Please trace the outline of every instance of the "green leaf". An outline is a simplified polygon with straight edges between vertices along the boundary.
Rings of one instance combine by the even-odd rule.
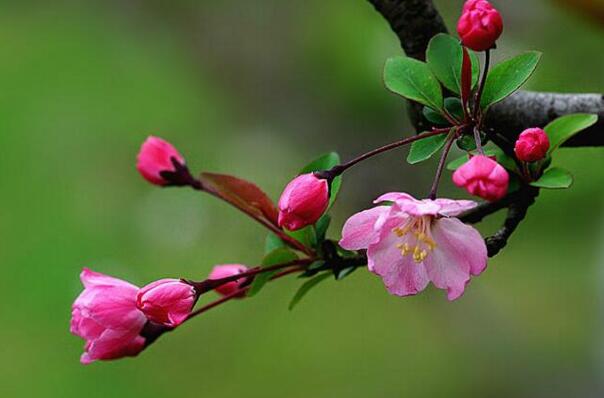
[[[455,97],[449,97],[444,99],[444,106],[448,113],[453,116],[458,120],[463,120],[464,118],[463,108],[460,99]],[[441,111],[437,111],[427,106],[422,108],[422,112],[425,118],[434,125],[443,126],[447,126],[451,124],[445,117]]]
[[[398,94],[410,100],[417,102],[435,109],[443,109],[443,97],[440,84],[426,63],[407,57],[394,57],[387,60],[385,67],[384,76],[386,87],[393,92]]]
[[[305,166],[300,170],[300,174],[304,174],[312,172],[320,171],[329,169],[339,164],[340,162],[340,156],[335,152],[331,152],[323,155],[317,158]]]
[[[314,287],[324,280],[331,276],[329,273],[325,273],[316,276],[313,278],[305,282],[298,290],[292,299],[289,305],[289,310],[292,310],[309,291]]]
[[[440,150],[444,145],[446,141],[448,134],[439,134],[437,135],[421,139],[413,142],[410,149],[409,153],[407,157],[407,162],[411,164],[415,164],[428,159],[434,154]]]
[[[269,232],[266,237],[265,242],[265,246],[264,253],[267,254],[275,250],[276,249],[286,247],[286,245],[278,236],[271,232]]]
[[[309,225],[305,227],[296,231],[284,231],[291,237],[300,242],[305,246],[311,248],[317,246],[317,237],[314,225]]]
[[[547,153],[550,154],[558,148],[569,139],[581,131],[595,124],[598,120],[598,116],[594,114],[588,114],[578,113],[576,114],[570,114],[558,118],[549,123],[544,129],[548,136],[550,143],[550,148]]]
[[[311,277],[317,274],[325,264],[325,261],[321,260],[318,260],[309,265],[301,275],[299,275],[299,278],[306,278]]]
[[[288,263],[297,260],[298,256],[293,252],[286,248],[277,248],[264,257],[261,264],[262,267],[268,267],[274,265]],[[251,297],[257,294],[277,271],[259,273],[254,279],[247,293],[247,296]]]
[[[514,159],[506,154],[501,148],[496,146],[494,147],[486,148],[484,153],[488,156],[495,156],[498,163],[508,170],[514,171],[518,168]]]
[[[423,115],[426,119],[427,120],[435,125],[441,126],[445,126],[450,124],[444,117],[440,112],[436,111],[429,107],[425,106],[422,111]]]
[[[457,147],[466,152],[475,151],[476,149],[476,142],[474,137],[470,135],[464,134],[456,140]]]
[[[338,153],[334,152],[330,152],[316,159],[310,163],[305,166],[300,172],[300,174],[304,174],[318,171],[327,170],[339,164],[340,162],[340,157]],[[331,207],[337,198],[342,182],[342,177],[338,175],[332,182],[330,188],[330,196],[329,207]]]
[[[427,62],[433,73],[447,89],[457,94],[461,94],[461,75],[463,54],[461,45],[458,39],[446,34],[442,33],[435,36],[430,40],[426,54]],[[470,51],[469,53],[472,63],[472,86],[474,86],[478,80],[479,70],[479,64],[478,59],[475,53]]]
[[[449,162],[446,166],[447,170],[454,171],[456,170],[464,164],[469,160],[469,156],[466,154]]]
[[[499,147],[489,147],[484,149],[485,156],[495,156],[496,160],[500,164],[505,168],[512,171],[516,170],[516,164],[513,158],[504,153]],[[446,167],[448,170],[455,171],[469,160],[469,155],[466,154],[448,163]]]
[[[463,107],[460,99],[455,97],[449,97],[444,100],[444,105],[446,110],[453,116],[458,120],[462,121],[464,118]]]
[[[481,99],[481,107],[485,108],[502,100],[519,89],[533,73],[542,54],[533,50],[532,52],[527,52],[505,61],[497,65],[489,72]]]
[[[573,177],[568,171],[561,168],[554,167],[545,171],[545,172],[538,180],[531,183],[531,185],[536,187],[550,189],[563,189],[568,188],[572,185],[573,181]]]
[[[334,275],[336,279],[338,281],[343,279],[353,273],[358,267],[356,266],[352,266],[350,267],[349,267],[337,270],[338,271],[334,270]]]
[[[321,241],[325,240],[326,234],[327,231],[331,221],[331,217],[327,214],[325,214],[316,222],[315,227],[316,237],[318,242],[323,242]]]

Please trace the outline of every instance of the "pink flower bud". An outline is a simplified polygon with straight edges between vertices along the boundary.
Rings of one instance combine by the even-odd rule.
[[[306,226],[314,224],[322,215],[328,207],[329,199],[329,188],[327,180],[318,178],[312,173],[308,173],[299,176],[292,180],[285,188],[281,196],[278,204],[279,210],[278,225],[292,231],[298,230]]]
[[[146,316],[151,321],[170,327],[175,327],[182,323],[189,315],[196,300],[196,292],[194,287],[177,279],[161,279],[145,286],[138,293],[136,299],[136,305]]]
[[[172,173],[177,172],[177,168],[174,162],[184,167],[185,161],[182,155],[168,142],[158,137],[149,136],[142,145],[137,157],[137,169],[142,176],[148,181],[153,184],[162,186],[171,183],[161,174],[165,172]]]
[[[459,187],[465,188],[470,194],[478,196],[489,201],[495,201],[500,199],[506,195],[509,183],[509,175],[507,171],[493,159],[483,155],[472,156],[470,160],[456,170],[453,175],[453,182]]]
[[[216,265],[213,269],[207,279],[215,280],[224,278],[240,274],[247,271],[248,269],[245,265],[237,264],[227,264],[223,265]],[[215,288],[215,291],[222,295],[229,295],[235,292],[240,288],[241,284],[245,282],[246,278],[242,278],[234,281],[228,282],[222,285]]]
[[[81,357],[81,363],[87,364],[97,360],[106,360],[115,359],[127,356],[135,356],[145,348],[145,338],[140,335],[147,320],[145,316],[136,306],[136,296],[139,289],[127,282],[109,276],[94,272],[85,268],[79,276],[85,288],[72,305],[72,315],[70,327],[71,333],[86,340],[85,351]]]
[[[496,41],[503,31],[503,21],[501,16],[497,10],[486,0],[467,0],[463,8],[462,14],[458,22],[457,30],[464,46],[476,51],[483,51],[494,47]]]
[[[540,160],[545,157],[550,146],[550,143],[547,135],[544,130],[537,128],[529,128],[520,134],[515,144],[514,152],[519,160],[527,162],[532,162]]]

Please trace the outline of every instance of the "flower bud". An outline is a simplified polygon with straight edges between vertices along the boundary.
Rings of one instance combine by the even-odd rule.
[[[458,22],[457,30],[464,46],[476,51],[482,51],[490,49],[494,47],[496,41],[503,31],[503,23],[502,18],[498,11],[486,0],[467,0],[463,8],[462,14]]]
[[[453,175],[453,182],[459,187],[463,187],[471,194],[482,198],[489,201],[495,201],[500,199],[506,195],[509,183],[509,175],[507,171],[493,159],[483,155],[472,156],[470,160],[456,170]]]
[[[72,316],[70,326],[71,333],[83,338],[86,342],[80,363],[87,364],[97,360],[108,360],[121,358],[127,356],[135,356],[145,348],[146,339],[140,335],[148,319],[136,306],[136,296],[139,288],[129,283],[85,268],[79,276],[85,288],[72,305]]]
[[[189,315],[196,300],[196,292],[194,287],[177,279],[161,279],[145,286],[138,293],[136,299],[136,305],[145,315],[151,321],[170,327],[175,327],[182,323]]]
[[[240,264],[227,264],[223,265],[216,265],[213,269],[207,279],[215,280],[224,278],[243,273],[249,269],[245,266]],[[216,292],[222,295],[229,295],[233,293],[239,289],[242,283],[244,283],[246,278],[242,278],[234,281],[228,282],[217,287],[215,289]]]
[[[329,185],[327,180],[318,178],[312,173],[308,173],[299,176],[292,180],[285,188],[278,202],[279,212],[278,225],[292,231],[298,230],[306,226],[314,224],[320,218],[327,208],[329,203]]]
[[[145,141],[141,147],[137,157],[137,169],[142,176],[148,181],[153,184],[162,186],[167,185],[171,182],[162,173],[175,173],[180,168],[185,166],[185,161],[182,155],[168,142],[158,137],[150,136]]]
[[[532,162],[540,160],[545,157],[550,146],[550,143],[547,135],[543,129],[537,128],[529,128],[522,132],[516,141],[514,150],[516,155],[519,160],[527,162]]]

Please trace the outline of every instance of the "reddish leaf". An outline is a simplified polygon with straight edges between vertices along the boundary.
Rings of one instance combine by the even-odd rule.
[[[462,103],[465,110],[471,94],[472,76],[472,63],[467,49],[462,46],[463,52],[462,64],[461,83],[461,95]]]
[[[219,197],[253,217],[260,220],[265,220],[276,226],[277,224],[278,212],[275,206],[269,197],[256,185],[248,181],[233,176],[203,172],[199,178],[206,190]]]

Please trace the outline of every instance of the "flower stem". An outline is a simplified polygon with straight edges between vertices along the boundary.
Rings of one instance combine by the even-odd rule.
[[[474,126],[473,130],[476,147],[479,154],[484,155],[484,152],[481,140],[480,133],[480,132],[477,126]]]
[[[240,297],[251,287],[247,286],[239,289],[230,294],[223,297],[219,299],[209,303],[195,311],[191,312],[185,321],[187,321],[194,317],[206,312],[211,309],[229,301],[235,298]],[[285,270],[275,275],[270,279],[271,281],[282,277],[299,271],[303,269],[303,268],[298,267]],[[236,276],[238,277],[243,274],[241,274]]]
[[[475,121],[477,119],[480,109],[480,105],[481,99],[486,81],[490,65],[490,49],[485,50],[485,58],[484,67],[481,79],[475,99],[473,116]]]
[[[313,263],[316,259],[313,258],[309,259],[300,259],[288,262],[265,267],[256,267],[241,273],[218,279],[208,279],[198,282],[185,280],[185,282],[193,286],[199,295],[229,282],[236,281],[240,279],[255,276],[262,273],[270,272],[290,267],[296,266],[300,269],[300,266],[307,266]]]
[[[439,182],[445,165],[448,154],[457,135],[457,130],[454,126],[451,130],[450,134],[448,135],[444,150],[441,155],[432,186],[430,193],[429,198],[433,200],[436,199]]]
[[[360,162],[379,154],[411,143],[421,139],[445,133],[451,129],[449,128],[439,128],[397,141],[383,146],[363,154],[343,164],[337,165],[328,170],[326,170],[315,173],[319,178],[323,178],[331,180],[345,172],[346,170]]]

